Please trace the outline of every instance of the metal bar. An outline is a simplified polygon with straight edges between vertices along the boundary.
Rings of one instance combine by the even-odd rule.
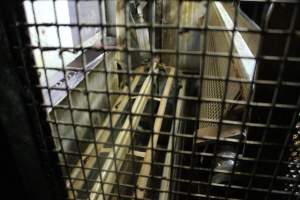
[[[94,166],[98,158],[94,157],[88,157],[84,155],[92,155],[93,152],[95,148],[94,144],[90,144],[86,149],[83,154],[82,159],[84,162],[84,166],[85,168],[92,167]],[[104,143],[100,144],[97,144],[97,146],[98,152],[102,152],[104,145],[108,142],[109,134],[108,130],[101,129],[101,130],[96,133],[96,135],[95,142],[100,141]],[[125,107],[128,102],[129,101],[128,96],[124,95],[125,96],[120,96],[116,101],[115,105],[113,106],[112,111],[120,111],[124,110]],[[72,172],[71,177],[76,177],[80,178],[82,176],[80,173],[80,169],[74,169]],[[115,126],[121,116],[121,114],[113,116],[112,117],[112,126]],[[134,90],[138,82],[141,77],[140,76],[133,78],[132,87],[132,91]],[[74,182],[73,185],[77,188],[81,188],[83,184],[83,182]],[[105,127],[109,127],[109,117],[106,117],[105,121],[103,122],[103,126]],[[128,90],[127,86],[123,90],[124,92]],[[86,173],[89,175],[90,171]]]
[[[121,145],[119,144],[126,145],[122,147],[120,146],[116,146],[115,155],[112,151],[108,156],[108,158],[105,162],[103,166],[103,170],[108,170],[113,167],[114,167],[114,165],[111,159],[115,156],[118,158],[124,158],[128,151],[128,149],[130,142],[130,134],[126,131],[121,131],[118,135],[115,141],[114,141],[116,145]],[[141,113],[144,109],[146,104],[147,98],[148,97],[139,96],[135,101],[132,107],[131,113]],[[149,94],[150,92],[150,85],[152,84],[150,76],[148,76],[144,82],[141,89],[140,90],[139,94]],[[103,173],[104,181],[110,182],[114,182],[115,180],[115,174],[104,171]],[[134,116],[132,120],[132,128],[135,129],[138,125],[139,119],[140,121],[140,116]],[[128,117],[127,116],[126,120],[123,125],[122,128],[128,128],[128,127],[130,123],[130,118]],[[109,193],[113,187],[106,185],[106,188],[104,185],[104,192]],[[98,191],[100,186],[99,184],[95,184],[93,187],[93,191]],[[115,167],[119,170],[122,165],[122,162],[118,161],[120,162],[116,162],[116,166]],[[149,70],[151,71],[155,69],[157,64],[158,63],[154,63],[154,66]],[[96,197],[92,194],[91,197],[93,199]]]
[[[146,164],[146,162],[150,162],[152,158],[153,149],[156,148],[159,135],[160,134],[154,134],[154,135],[150,137],[149,142],[147,146],[149,149],[146,151],[144,159],[144,163],[141,168],[140,171],[139,175],[140,175],[137,181],[137,187],[138,185],[137,194],[137,198],[142,199],[144,198],[145,193],[145,189],[147,185],[149,175],[150,175],[151,166],[148,164]],[[160,100],[160,102],[157,114],[163,115],[165,112],[166,107],[168,99],[164,98]],[[174,78],[168,78],[163,93],[163,95],[167,96],[170,92],[172,87],[173,79]],[[163,118],[156,118],[155,120],[153,130],[154,128],[154,133],[159,133],[162,125]],[[170,68],[169,74],[174,74],[175,70],[172,68]]]
[[[161,185],[160,190],[162,191],[159,196],[159,199],[162,200],[168,199],[170,183],[169,181],[171,176],[171,169],[169,166],[174,162],[171,160],[172,156],[171,152],[167,152],[166,155],[163,170],[162,177],[165,178],[161,181]],[[180,100],[178,100],[176,107],[176,118],[183,114],[182,113],[184,105],[184,101]],[[177,139],[175,136],[170,136],[168,142],[167,150],[168,149],[172,149],[172,146],[174,142],[176,144]],[[182,81],[182,87],[179,92],[178,96],[183,96],[185,95],[186,85],[186,80]],[[174,130],[173,132],[178,133],[179,131],[180,120],[175,120]]]

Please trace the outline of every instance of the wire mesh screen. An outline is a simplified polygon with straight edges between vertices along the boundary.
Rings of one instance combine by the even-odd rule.
[[[24,0],[23,5],[26,16],[26,23],[17,23],[14,28],[21,30],[25,27],[31,40],[30,44],[19,43],[15,48],[32,52],[40,82],[36,87],[42,91],[44,101],[39,104],[46,110],[56,148],[52,150],[59,156],[59,164],[67,192],[67,199],[177,199],[298,199],[300,194],[299,128],[300,84],[300,23],[299,2],[295,0],[198,1],[194,0],[103,0],[75,1],[59,0],[34,1]]]

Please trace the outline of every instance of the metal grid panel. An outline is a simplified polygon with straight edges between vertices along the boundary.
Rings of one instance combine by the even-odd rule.
[[[299,20],[298,1],[289,0],[281,1],[237,1],[228,4],[214,1],[148,1],[146,5],[141,1],[111,0],[87,1],[93,4],[85,8],[83,1],[66,1],[69,9],[75,13],[67,23],[60,19],[60,4],[65,1],[45,1],[51,13],[51,19],[45,22],[40,20],[39,1],[23,1],[24,5],[31,13],[32,21],[15,24],[16,29],[28,28],[30,33],[35,32],[37,39],[30,44],[20,44],[12,48],[41,55],[35,67],[45,77],[37,87],[43,91],[45,102],[40,104],[48,113],[48,121],[51,126],[56,147],[55,151],[60,157],[60,163],[69,199],[215,199],[299,199],[299,176],[285,176],[291,160],[298,165],[300,157],[289,158],[288,148],[297,148],[298,143],[290,143],[299,112],[299,67]],[[250,19],[241,14],[240,5],[255,4],[265,12],[249,14],[259,26],[248,26],[242,23]],[[67,46],[62,31],[66,27],[79,38],[76,45]],[[42,39],[46,29],[52,29],[57,44],[43,44]],[[241,35],[253,54],[242,54],[237,41]],[[57,54],[59,66],[47,64],[48,52]],[[247,77],[247,64],[249,60],[254,62],[252,73]],[[90,31],[96,34],[92,43],[83,36]],[[75,60],[67,63],[67,52],[72,52]],[[82,19],[87,8],[91,10],[88,20]],[[227,126],[233,128],[235,134],[226,135]],[[199,46],[188,47],[198,37]],[[231,19],[232,26],[227,24],[225,12]],[[231,161],[230,168],[217,168]],[[279,49],[274,40],[283,45]],[[291,188],[285,189],[291,183]]]

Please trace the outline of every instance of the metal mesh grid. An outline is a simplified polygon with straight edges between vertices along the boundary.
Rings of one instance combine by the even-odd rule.
[[[31,11],[32,21],[15,24],[15,29],[29,28],[29,33],[36,33],[37,41],[13,47],[25,51],[32,51],[34,55],[40,54],[40,64],[37,60],[35,68],[44,78],[37,87],[44,93],[44,102],[39,105],[46,109],[56,145],[54,152],[58,154],[68,195],[67,199],[214,199],[299,199],[299,178],[286,176],[289,159],[289,148],[296,148],[291,138],[299,112],[299,94],[300,84],[297,75],[300,61],[299,52],[299,2],[294,0],[274,1],[263,0],[224,2],[207,1],[161,0],[144,1],[115,0],[83,1],[48,1],[52,19],[43,23],[37,15],[39,1],[24,1],[24,7]],[[252,14],[258,26],[245,25],[245,20],[251,20],[241,12],[240,5],[257,3],[264,12]],[[60,22],[60,2],[69,2],[75,14],[70,22]],[[67,27],[78,37],[72,46],[65,45],[62,30]],[[45,29],[52,29],[51,35],[55,35],[56,45],[43,44],[41,35]],[[242,35],[253,55],[239,51],[238,35]],[[57,54],[58,64],[48,65],[46,55],[50,52]],[[96,7],[99,12],[94,12],[86,19],[81,19],[84,7],[91,10]],[[94,32],[94,44],[85,37],[89,31]],[[76,54],[74,62],[66,62],[69,52]],[[250,76],[245,71],[249,63],[253,68]],[[226,23],[224,12],[231,18],[231,26]],[[285,189],[288,182],[294,185],[292,189]],[[82,2],[93,2],[92,6],[84,6]],[[281,49],[275,43],[272,49],[274,40],[279,42]],[[297,155],[294,162],[299,163]],[[199,46],[193,46],[197,41]]]

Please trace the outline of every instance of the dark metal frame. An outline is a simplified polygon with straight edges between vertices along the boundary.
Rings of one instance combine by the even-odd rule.
[[[0,77],[1,83],[1,116],[0,120],[1,126],[2,139],[8,159],[6,163],[7,171],[3,172],[7,188],[3,195],[7,194],[9,198],[28,199],[58,199],[64,199],[66,195],[63,181],[58,177],[62,175],[57,165],[58,161],[57,154],[53,152],[54,146],[49,125],[46,121],[46,112],[38,105],[42,100],[41,91],[34,86],[38,83],[38,78],[33,67],[34,62],[31,53],[25,50],[23,45],[29,41],[28,35],[26,35],[26,30],[19,30],[13,27],[17,22],[21,22],[25,20],[21,1],[12,1],[3,4],[0,9],[0,30],[1,46],[0,53],[1,73]]]

